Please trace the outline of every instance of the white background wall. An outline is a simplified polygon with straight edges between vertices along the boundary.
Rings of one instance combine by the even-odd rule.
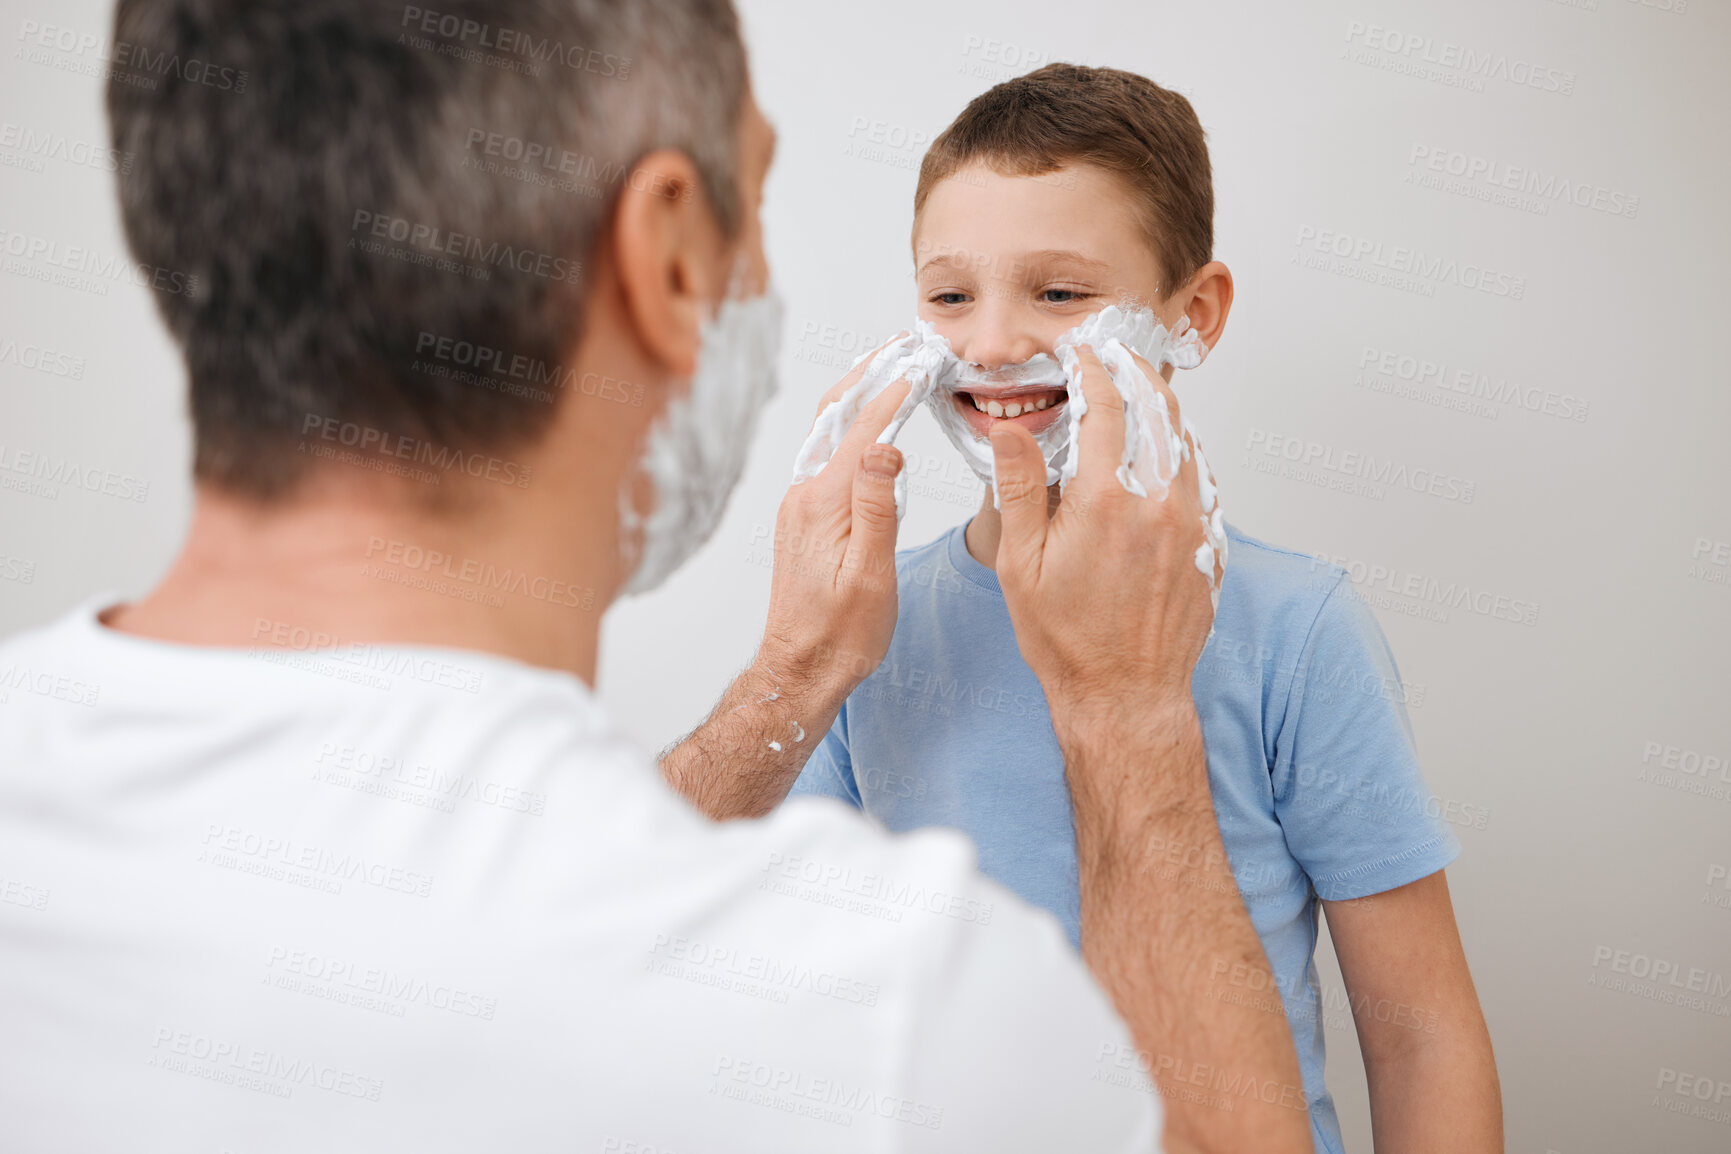
[[[831,5],[745,0],[758,94],[782,138],[766,206],[772,265],[790,308],[780,396],[765,415],[753,463],[715,540],[667,588],[610,615],[601,687],[614,712],[648,744],[661,745],[696,722],[753,648],[767,597],[767,530],[816,399],[857,351],[908,323],[914,308],[907,235],[922,144],[989,84],[1055,59],[1130,68],[1189,94],[1210,134],[1219,209],[1217,255],[1234,269],[1239,293],[1226,336],[1202,369],[1179,379],[1237,525],[1275,543],[1356,562],[1418,704],[1412,714],[1431,788],[1464,822],[1450,885],[1501,1063],[1511,1152],[1731,1149],[1731,1123],[1671,1112],[1694,1101],[1659,1088],[1663,1069],[1731,1083],[1731,761],[1731,565],[1726,369],[1731,170],[1731,9],[1721,0],[1510,0],[1036,4],[1019,1]],[[189,508],[182,372],[143,289],[115,283],[105,295],[42,285],[7,263],[0,278],[0,452],[48,451],[149,483],[142,503],[65,488],[51,497],[0,488],[0,634],[46,619],[96,591],[144,592],[172,557]],[[0,122],[102,145],[100,87],[69,54],[19,52],[23,18],[105,34],[110,14],[102,0],[4,0]],[[109,173],[27,155],[0,140],[0,230],[123,253]],[[1339,455],[1354,450],[1472,484],[1470,503],[1385,485],[1380,493],[1348,492],[1260,450],[1283,437]],[[919,543],[966,517],[978,494],[931,423],[918,418],[901,442],[919,472],[902,542]],[[1436,188],[1415,149],[1482,158],[1568,181],[1588,203],[1497,204],[1482,177]],[[1370,1149],[1363,1076],[1346,1010],[1330,1016],[1330,1073],[1352,1150]],[[1414,249],[1457,269],[1490,269],[1499,294],[1462,286],[1474,274],[1377,284],[1374,260],[1317,251],[1318,239],[1343,251]],[[1479,78],[1388,52],[1394,37],[1428,37],[1433,59],[1452,45],[1569,92]],[[1465,394],[1399,378],[1402,356],[1519,390],[1520,398],[1460,411]],[[81,380],[30,369],[3,355],[7,341],[44,345],[84,362]],[[1704,993],[1613,972],[1622,950],[1635,970],[1668,961]],[[1474,591],[1465,605],[1397,594],[1409,581]],[[1531,625],[1498,618],[1497,597],[1536,608]]]

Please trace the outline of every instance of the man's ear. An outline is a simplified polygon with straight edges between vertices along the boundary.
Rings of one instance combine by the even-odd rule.
[[[1202,341],[1212,350],[1223,332],[1233,299],[1233,281],[1230,271],[1224,263],[1212,260],[1193,275],[1187,287],[1189,296],[1184,313]]]
[[[608,248],[619,281],[625,319],[650,358],[661,363],[672,378],[688,377],[695,371],[700,329],[714,303],[724,295],[725,285],[717,283],[722,242],[692,161],[682,153],[661,149],[642,158],[626,178],[608,234]]]

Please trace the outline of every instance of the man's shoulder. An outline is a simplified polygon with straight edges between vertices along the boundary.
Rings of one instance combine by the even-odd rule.
[[[958,830],[934,827],[894,834],[864,817],[858,810],[830,798],[802,796],[786,800],[763,822],[737,828],[752,830],[737,848],[754,860],[760,857],[762,870],[773,877],[823,885],[835,884],[855,897],[896,906],[923,891],[970,897],[985,908],[966,920],[990,924],[998,887],[978,871],[978,852],[971,840]]]
[[[69,634],[77,630],[87,616],[94,616],[95,608],[82,604],[69,610],[63,610],[51,619],[22,627],[13,632],[0,635],[0,658],[39,654],[50,651],[65,644]]]
[[[51,709],[67,703],[94,707],[101,698],[103,680],[88,659],[84,642],[94,626],[97,602],[92,600],[42,623],[35,624],[0,638],[0,705],[13,704],[12,716],[19,717],[31,711],[23,707],[25,702]]]

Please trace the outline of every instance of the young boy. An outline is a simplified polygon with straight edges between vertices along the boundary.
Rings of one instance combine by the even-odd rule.
[[[1379,628],[1339,570],[1246,536],[1228,525],[1229,555],[1213,634],[1192,679],[1215,807],[1230,863],[1207,862],[1174,845],[1164,859],[1199,885],[1237,884],[1262,940],[1269,970],[1217,961],[1213,995],[1286,1012],[1298,1050],[1317,1151],[1342,1151],[1338,1120],[1323,1078],[1324,1032],[1314,956],[1320,907],[1325,907],[1365,1060],[1378,1150],[1501,1151],[1501,1104],[1490,1043],[1460,943],[1442,870],[1460,851],[1448,826],[1432,816],[1394,661]],[[931,147],[919,172],[913,236],[921,318],[934,324],[962,360],[992,371],[1052,351],[1054,340],[1095,311],[1127,300],[1153,309],[1170,330],[1185,315],[1209,348],[1219,341],[1232,300],[1232,277],[1212,256],[1212,188],[1204,132],[1186,99],[1132,73],[1057,64],[1000,85],[973,101]],[[1022,659],[993,567],[1001,523],[988,492],[977,516],[928,545],[898,554],[900,616],[886,660],[851,696],[792,791],[840,798],[899,831],[933,824],[962,828],[976,841],[983,870],[1057,916],[1079,949],[1078,868],[1065,771],[1038,680]],[[995,420],[1016,420],[1036,431],[1063,417],[1064,399],[1005,383],[947,397],[982,438]]]

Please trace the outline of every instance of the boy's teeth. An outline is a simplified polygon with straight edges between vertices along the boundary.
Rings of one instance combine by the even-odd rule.
[[[976,409],[996,418],[1011,418],[1049,408],[1054,402],[1050,396],[1044,396],[1024,402],[1015,402],[1003,403],[997,400],[983,400],[977,396],[969,395]]]

